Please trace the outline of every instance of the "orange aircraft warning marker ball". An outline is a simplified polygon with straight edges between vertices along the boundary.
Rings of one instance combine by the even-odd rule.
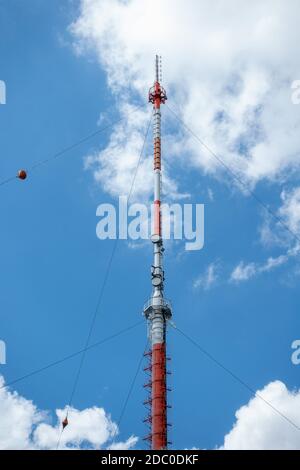
[[[65,427],[69,424],[68,421],[67,417],[65,417],[65,418],[62,422],[63,429],[65,429]]]
[[[25,180],[27,177],[27,172],[23,169],[22,169],[18,171],[17,177],[22,180]]]

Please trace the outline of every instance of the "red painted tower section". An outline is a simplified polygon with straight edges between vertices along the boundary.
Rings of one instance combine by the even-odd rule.
[[[152,347],[152,449],[156,450],[161,449],[167,449],[167,395],[166,372],[166,346],[165,342],[161,344],[157,344]]]
[[[149,396],[145,403],[149,408],[149,414],[145,421],[149,423],[150,427],[150,433],[146,438],[151,444],[153,450],[167,449],[168,443],[167,401],[166,334],[166,327],[167,321],[171,316],[171,308],[169,303],[164,298],[163,245],[163,241],[161,228],[162,224],[161,215],[161,113],[160,108],[167,98],[165,91],[160,82],[160,59],[156,55],[156,79],[153,86],[149,92],[149,100],[153,105],[153,129],[154,151],[154,199],[153,208],[154,215],[152,239],[154,254],[154,260],[151,271],[152,279],[152,295],[144,308],[144,313],[148,321],[149,338],[151,342],[151,349],[146,355],[149,359],[149,365],[144,369],[150,374],[150,380],[145,386],[149,391]]]

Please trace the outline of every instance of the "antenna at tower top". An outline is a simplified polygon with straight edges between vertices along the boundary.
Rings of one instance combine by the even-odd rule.
[[[161,56],[157,55],[156,54],[155,64],[156,82],[157,82],[161,83],[162,79],[162,60]]]

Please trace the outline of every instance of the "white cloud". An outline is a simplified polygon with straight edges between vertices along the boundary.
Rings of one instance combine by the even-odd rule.
[[[139,158],[143,143],[143,134],[145,134],[149,119],[149,115],[142,111],[133,112],[133,106],[123,104],[120,108],[120,112],[122,116],[126,117],[125,121],[119,122],[115,127],[107,147],[100,151],[88,156],[85,160],[85,168],[93,170],[95,180],[101,184],[103,189],[114,196],[124,195],[128,195]],[[152,188],[152,180],[146,177],[152,170],[152,166],[151,158],[145,158],[145,154],[140,163],[134,187],[134,191],[135,195],[145,194],[149,195]]]
[[[128,441],[122,442],[115,442],[106,448],[109,450],[129,450],[129,449],[134,447],[136,444],[138,440],[138,438],[134,436],[131,436],[131,437],[126,440]]]
[[[276,257],[269,257],[264,263],[256,263],[254,262],[246,263],[242,261],[235,267],[230,276],[230,281],[236,282],[245,281],[259,274],[270,271],[285,264],[292,258],[296,258],[300,250],[300,242],[296,239],[300,237],[300,187],[296,187],[288,191],[284,190],[281,194],[281,199],[282,203],[275,215],[278,219],[274,217],[267,216],[261,228],[261,242],[267,246],[278,246],[286,248],[286,252]],[[286,247],[291,245],[291,249]]]
[[[136,111],[136,107],[123,102],[119,107],[120,114],[124,119],[114,126],[114,130],[110,136],[109,143],[103,150],[95,152],[85,158],[85,169],[89,169],[93,171],[94,178],[96,182],[100,183],[103,189],[110,194],[116,197],[120,195],[129,195],[134,179],[134,184],[132,190],[131,199],[139,199],[140,202],[142,196],[147,197],[151,195],[153,190],[153,182],[151,176],[153,168],[152,145],[149,147],[149,140],[152,142],[152,126],[149,127],[148,138],[144,145],[144,140],[149,123],[150,117],[150,113],[140,109]],[[189,197],[179,192],[177,184],[169,175],[168,165],[164,163],[163,168],[163,192],[173,199]],[[144,151],[141,157],[141,152],[144,146]]]
[[[0,375],[0,414],[1,418],[0,435],[0,449],[55,449],[57,445],[61,429],[61,423],[66,415],[66,409],[62,410],[56,410],[57,421],[55,425],[50,424],[51,418],[47,412],[39,410],[33,402],[3,387],[4,383],[4,379]],[[113,442],[119,432],[117,426],[103,408],[94,407],[81,410],[70,408],[68,416],[69,424],[62,434],[60,444],[60,449],[74,449],[82,447],[96,449],[109,447],[110,448],[127,449],[134,446],[138,439],[132,435],[126,442]]]
[[[193,283],[193,287],[196,289],[201,288],[205,290],[209,289],[217,282],[218,278],[218,263],[214,262],[210,264],[209,264],[205,272],[196,279],[195,279]]]
[[[277,413],[261,399],[258,395],[273,406],[283,415],[300,428],[300,390],[289,391],[282,381],[275,381],[270,383],[261,390],[257,392],[256,396],[246,405],[241,407],[236,413],[236,421],[233,427],[224,439],[224,443],[221,449],[230,450],[300,450],[300,430],[298,429]]]
[[[188,9],[185,0],[179,0],[175,3],[171,0],[133,0],[124,2],[120,0],[82,0],[79,16],[71,26],[75,47],[80,54],[93,52],[107,75],[108,85],[117,98],[121,112],[125,103],[132,100],[132,96],[145,98],[147,89],[153,83],[153,56],[161,52],[164,62],[163,76],[169,95],[170,106],[179,108],[181,116],[205,141],[217,153],[252,185],[263,179],[276,180],[299,168],[299,144],[300,118],[299,107],[291,103],[291,83],[298,78],[300,62],[298,51],[299,35],[298,22],[300,7],[298,0],[291,0],[287,3],[283,0],[256,0],[246,4],[236,0],[220,1],[214,7],[209,0],[190,0]],[[118,193],[134,159],[141,137],[141,124],[144,120],[142,112],[132,125],[117,126],[113,131],[109,147],[98,155],[98,166],[95,175],[108,191]],[[175,164],[177,160],[213,174],[218,174],[221,168],[212,157],[193,137],[175,132],[166,151],[168,162]],[[148,192],[147,180],[143,189]]]
[[[1,418],[0,435],[0,449],[28,449],[33,447],[31,436],[32,431],[45,417],[36,407],[32,402],[20,396],[15,392],[10,392],[6,389],[0,388],[0,414]],[[4,380],[0,375],[0,387],[4,386]]]
[[[258,268],[259,272],[267,272],[286,263],[288,261],[289,257],[288,255],[280,255],[277,257],[269,257],[265,263],[266,264],[264,264]]]
[[[212,189],[210,188],[208,188],[207,192],[209,200],[212,202],[214,201],[214,193]]]
[[[295,257],[299,254],[300,246],[296,245],[296,246],[288,250],[287,250],[286,254],[283,254],[276,257],[270,257],[263,263],[255,263],[253,262],[246,264],[242,261],[234,268],[230,276],[230,282],[237,282],[246,281],[248,280],[256,275],[263,273],[268,272],[274,269],[287,263],[290,259]]]
[[[300,187],[296,187],[289,191],[284,191],[281,193],[282,205],[279,210],[279,215],[292,232],[300,236]]]
[[[245,264],[242,260],[234,269],[230,277],[230,281],[238,282],[247,280],[254,276],[257,271],[257,269],[255,263],[253,263]]]
[[[257,392],[256,397],[236,412],[236,421],[233,427],[224,439],[224,443],[221,449],[300,449],[299,431],[257,396],[259,395],[268,402],[291,421],[300,427],[300,390],[291,393],[281,381],[276,381],[267,385],[264,389]],[[39,450],[56,448],[61,430],[61,422],[65,415],[67,410],[56,410],[57,422],[54,426],[50,424],[51,418],[47,412],[39,410],[33,402],[5,388],[0,388],[0,413],[1,417],[0,436],[0,449],[32,449]],[[81,411],[74,409],[69,409],[69,423],[61,437],[59,449],[77,449],[82,448],[123,450],[133,448],[136,444],[138,439],[134,436],[130,436],[125,442],[115,441],[119,429],[103,408],[92,407]],[[0,387],[4,386],[4,379],[0,376]]]
[[[280,193],[281,204],[274,217],[269,214],[265,214],[262,226],[260,230],[260,239],[264,246],[279,246],[284,247],[294,245],[296,246],[300,240],[300,186],[296,186],[291,188],[285,189]]]

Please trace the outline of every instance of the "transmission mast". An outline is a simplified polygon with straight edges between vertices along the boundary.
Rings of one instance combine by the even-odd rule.
[[[155,81],[149,92],[149,102],[153,104],[153,130],[154,152],[154,198],[153,209],[154,221],[151,239],[153,246],[154,257],[151,269],[152,293],[150,298],[144,307],[144,314],[148,323],[148,331],[151,348],[146,355],[149,359],[149,364],[145,370],[150,374],[150,380],[145,386],[149,391],[149,397],[145,403],[149,408],[149,414],[146,420],[150,427],[150,434],[145,438],[151,442],[152,450],[167,449],[168,445],[168,430],[167,411],[168,407],[167,398],[167,387],[166,324],[172,315],[170,303],[164,298],[164,283],[163,256],[164,252],[162,234],[161,195],[161,104],[164,104],[167,98],[166,93],[161,84],[161,58],[156,55],[155,66]]]

